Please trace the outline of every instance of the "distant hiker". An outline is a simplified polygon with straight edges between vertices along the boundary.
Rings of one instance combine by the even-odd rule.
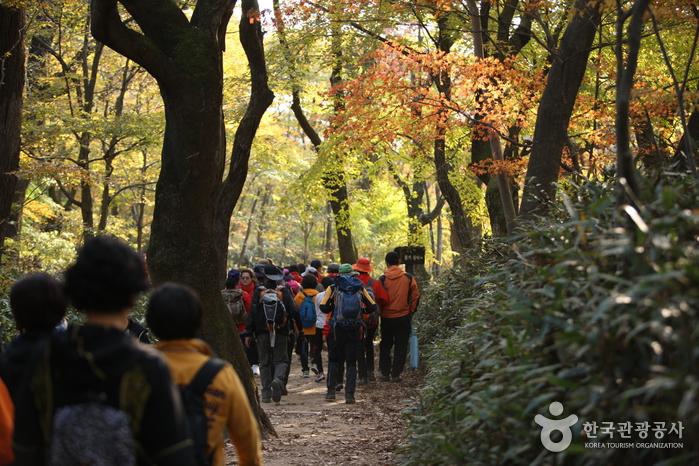
[[[307,267],[307,265],[303,263],[299,263],[297,266],[297,271],[298,277],[295,276],[294,279],[300,283],[301,283],[303,276],[303,275],[306,271]]]
[[[225,427],[238,454],[238,465],[262,465],[261,447],[258,424],[253,414],[244,388],[237,374],[228,362],[213,357],[210,347],[204,341],[194,338],[202,323],[202,308],[198,297],[194,291],[187,287],[175,284],[164,284],[152,293],[148,306],[146,317],[149,326],[160,341],[155,345],[165,355],[175,384],[179,387],[188,387],[199,406],[187,406],[187,396],[183,397],[187,414],[193,412],[204,421],[198,430],[190,418],[190,430],[194,440],[197,455],[212,465],[221,466],[225,465],[223,431]]]
[[[301,288],[300,283],[295,280],[293,274],[292,276],[288,269],[284,269],[284,280],[286,284],[290,289],[294,298]]]
[[[328,382],[327,400],[334,400],[336,395],[334,386],[339,374],[339,361],[344,359],[346,366],[345,400],[347,404],[355,403],[355,396],[357,370],[356,366],[357,350],[360,343],[360,330],[363,325],[364,314],[370,314],[376,310],[376,304],[359,279],[352,276],[353,272],[351,264],[342,264],[339,268],[339,276],[335,278],[335,282],[327,291],[320,304],[320,308],[322,312],[331,314],[328,324],[328,333],[327,338],[329,349]]]
[[[388,302],[388,293],[379,280],[374,280],[369,274],[373,269],[368,258],[359,258],[356,264],[353,265],[353,269],[359,273],[358,278],[367,289],[377,303],[378,309],[376,314],[370,316],[366,321],[365,333],[358,351],[358,384],[362,385],[370,381],[376,381],[374,369],[375,363],[374,342],[378,327],[378,315],[380,311]]]
[[[307,379],[310,375],[309,358],[309,345],[315,337],[316,331],[316,323],[317,319],[315,297],[320,292],[316,289],[317,285],[316,277],[312,274],[307,274],[303,279],[301,284],[302,290],[296,295],[295,300],[303,326],[300,331],[304,337],[300,339],[301,353],[302,376]]]
[[[257,285],[254,272],[250,269],[244,268],[239,270],[240,276],[237,288],[246,292],[250,297],[249,303],[244,301],[247,307],[248,317],[251,310],[252,298],[255,289]],[[247,326],[247,322],[239,327],[238,327],[241,338],[246,349],[246,354],[253,373],[253,375],[260,376],[259,363],[259,359],[256,342],[254,340],[254,335],[252,336],[253,340],[252,344],[248,347],[245,343],[245,339],[246,335],[245,330]],[[240,333],[240,329],[242,326],[242,333]]]
[[[329,277],[333,278],[338,276],[339,274],[339,270],[340,264],[336,263],[331,263],[327,265],[326,276]]]
[[[302,280],[302,278],[299,273],[299,268],[297,264],[291,264],[286,268],[289,270],[289,274],[292,276],[293,280],[300,284]]]
[[[227,306],[233,324],[235,325],[244,347],[245,347],[245,331],[249,312],[251,307],[253,285],[250,292],[242,288],[239,284],[241,272],[235,269],[231,269],[227,274],[227,277],[222,291],[222,295]],[[247,269],[245,275],[248,279],[245,281],[251,281],[252,272]],[[259,368],[251,367],[254,375],[259,375]]]
[[[318,280],[318,283],[320,283],[324,277],[322,273],[322,263],[319,259],[315,259],[311,261],[310,266],[314,268],[316,272],[316,276]]]
[[[280,402],[282,391],[286,391],[285,376],[289,367],[289,357],[287,351],[288,334],[287,319],[293,319],[299,328],[302,327],[297,308],[290,291],[285,285],[280,286],[276,283],[283,280],[283,271],[270,263],[263,268],[264,284],[255,289],[253,297],[251,310],[246,329],[246,346],[250,346],[253,334],[256,338],[260,360],[261,394],[261,402],[266,403],[273,401]]]
[[[379,367],[381,374],[378,378],[382,381],[401,382],[400,376],[404,368],[408,349],[411,327],[411,319],[417,308],[420,296],[418,285],[412,276],[404,271],[399,265],[399,254],[391,250],[385,257],[387,268],[379,279],[388,292],[388,301],[381,309],[381,334],[379,362]],[[394,354],[393,361],[391,361],[391,351],[394,347]]]
[[[311,369],[316,376],[315,382],[321,382],[326,379],[322,357],[322,351],[324,343],[323,332],[329,315],[324,313],[320,309],[320,303],[325,295],[327,290],[335,281],[329,277],[323,277],[321,284],[324,290],[320,292],[315,296],[316,314],[316,332],[312,340],[312,364]]]
[[[129,315],[139,293],[149,288],[142,257],[121,241],[110,237],[99,236],[87,241],[78,253],[76,261],[65,273],[65,292],[75,308],[86,313],[85,325],[70,325],[66,331],[52,335],[30,370],[21,397],[16,406],[16,421],[14,441],[18,465],[67,464],[101,464],[105,465],[138,464],[179,465],[194,464],[193,448],[185,427],[181,401],[174,387],[165,358],[152,346],[138,343],[120,328],[125,317]]]
[[[4,351],[0,356],[0,374],[12,398],[16,399],[20,382],[26,373],[29,362],[33,354],[42,347],[45,342],[52,334],[56,326],[65,316],[68,303],[63,291],[63,286],[58,280],[47,274],[40,273],[26,276],[15,283],[10,289],[10,305],[15,324],[20,333],[15,339],[8,343]]]

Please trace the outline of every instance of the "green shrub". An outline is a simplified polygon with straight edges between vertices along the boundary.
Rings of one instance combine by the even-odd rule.
[[[410,444],[400,453],[404,464],[630,464],[687,464],[699,461],[699,417],[696,405],[699,386],[699,245],[697,241],[699,187],[690,181],[679,179],[655,189],[652,202],[638,210],[616,208],[611,188],[594,183],[582,187],[574,202],[566,199],[564,210],[515,238],[508,258],[496,251],[481,251],[478,263],[464,263],[425,296],[423,308],[444,318],[441,338],[421,317],[416,325],[431,337],[433,350],[428,356],[428,384],[419,407],[410,413]],[[587,438],[581,426],[587,422],[645,422],[683,423],[683,436],[666,434],[664,441],[683,443],[684,449],[637,448],[599,449],[585,447],[585,442],[639,442],[635,431],[630,440],[607,438],[598,431],[596,439]],[[572,445],[559,454],[547,451],[540,441],[541,427],[533,421],[537,413],[551,418],[547,408],[554,400],[564,404],[563,417],[576,413]]]

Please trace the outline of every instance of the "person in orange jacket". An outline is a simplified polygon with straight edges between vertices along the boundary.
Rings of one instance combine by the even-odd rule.
[[[194,338],[200,327],[202,319],[202,311],[199,299],[195,292],[187,287],[170,283],[163,285],[152,293],[146,316],[147,323],[153,332],[160,340],[155,347],[165,355],[174,383],[179,386],[188,385],[200,369],[213,356],[210,348],[204,341]],[[223,429],[227,428],[238,455],[238,465],[261,465],[262,461],[259,427],[251,408],[243,386],[237,374],[230,364],[226,363],[211,381],[204,395],[204,405],[208,423],[208,429],[205,454],[213,466],[223,466],[225,462],[223,447]]]
[[[388,302],[381,308],[381,335],[379,361],[379,368],[381,373],[378,378],[381,381],[389,381],[397,383],[401,381],[400,376],[403,370],[407,356],[410,335],[412,315],[416,312],[420,296],[418,286],[414,278],[399,266],[400,258],[397,252],[391,251],[385,257],[387,268],[379,280],[388,292]],[[395,347],[392,361],[390,352]]]
[[[12,447],[12,439],[14,424],[14,405],[10,397],[9,391],[0,378],[0,466],[9,465],[13,463],[15,459]]]

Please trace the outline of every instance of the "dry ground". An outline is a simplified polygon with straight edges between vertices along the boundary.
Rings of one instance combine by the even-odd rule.
[[[344,391],[338,392],[336,401],[326,401],[324,397],[326,392],[325,382],[316,383],[312,372],[310,378],[302,378],[300,363],[294,353],[288,387],[289,396],[283,396],[280,403],[262,404],[280,437],[263,440],[263,457],[265,465],[336,465],[345,464],[374,466],[393,464],[395,450],[404,444],[407,425],[401,413],[405,409],[415,405],[422,381],[418,373],[408,368],[403,373],[401,383],[373,382],[358,387],[355,396],[357,403],[351,406],[344,403]],[[227,465],[237,464],[234,447],[227,443]]]

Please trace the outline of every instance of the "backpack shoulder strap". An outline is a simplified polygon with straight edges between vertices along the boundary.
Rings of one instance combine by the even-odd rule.
[[[412,293],[411,289],[413,278],[411,274],[406,272],[404,275],[409,279],[408,289],[407,298],[408,305],[410,305],[412,301]]]
[[[386,286],[385,285],[386,276],[383,273],[379,278],[380,281],[384,289],[387,290]]]
[[[210,358],[200,369],[189,384],[188,387],[192,392],[198,396],[202,396],[214,378],[227,363],[226,361],[216,358]]]

